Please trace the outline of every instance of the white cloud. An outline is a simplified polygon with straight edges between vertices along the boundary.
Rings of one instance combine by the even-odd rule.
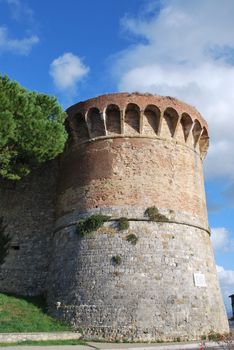
[[[13,39],[9,37],[7,28],[5,27],[0,27],[0,53],[7,52],[11,52],[17,54],[24,55],[28,55],[31,50],[33,45],[37,44],[39,42],[39,38],[35,35],[21,39]]]
[[[55,85],[59,90],[64,91],[74,91],[76,85],[81,79],[87,75],[89,71],[89,67],[84,65],[79,57],[71,53],[65,53],[52,61],[50,68],[50,74],[52,77]]]
[[[8,4],[9,6],[12,18],[17,21],[24,21],[30,22],[34,21],[34,14],[32,9],[28,7],[28,5],[24,2],[21,0],[0,0],[0,2],[2,1]]]
[[[224,266],[218,266],[219,265],[216,266],[219,279],[222,293],[223,294],[224,302],[226,307],[229,312],[231,311],[231,302],[229,296],[230,295],[234,293],[234,270],[226,270],[222,267]]]
[[[211,231],[211,239],[213,248],[217,251],[228,252],[234,251],[234,241],[232,238],[231,240],[230,234],[226,228],[222,227],[218,228],[212,228]]]
[[[138,43],[131,46],[116,56],[113,63],[113,69],[118,81],[118,88],[122,91],[138,91],[175,96],[197,107],[207,120],[209,125],[211,140],[211,145],[206,162],[206,175],[211,178],[226,176],[234,180],[234,158],[232,154],[234,147],[234,111],[233,107],[234,95],[234,38],[233,34],[234,28],[233,14],[234,10],[234,4],[233,0],[222,1],[218,0],[165,0],[161,2],[162,6],[159,11],[157,6],[158,2],[152,0],[147,12],[136,18],[125,17],[122,21],[122,25],[127,33],[138,37]],[[217,166],[217,160],[222,159],[222,166]]]

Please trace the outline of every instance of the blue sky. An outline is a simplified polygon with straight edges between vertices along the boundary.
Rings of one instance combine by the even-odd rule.
[[[197,107],[209,124],[211,143],[208,156],[205,161],[205,177],[210,226],[213,232],[212,239],[219,276],[226,306],[230,309],[228,295],[234,292],[234,226],[233,222],[234,212],[234,114],[232,105],[234,100],[234,0],[80,0],[50,0],[46,1],[26,0],[0,0],[0,72],[7,74],[13,79],[18,81],[27,88],[56,95],[65,108],[74,103],[101,94],[116,91],[142,91],[177,97]]]

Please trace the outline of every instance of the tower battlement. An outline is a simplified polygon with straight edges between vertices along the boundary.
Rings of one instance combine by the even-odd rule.
[[[130,94],[126,93],[115,93],[101,96],[79,103],[69,108],[67,112],[69,116],[67,123],[74,144],[78,144],[89,141],[101,138],[120,137],[133,137],[158,138],[171,140],[182,143],[198,152],[203,160],[206,155],[209,143],[209,139],[206,122],[196,109],[174,98],[135,93]]]

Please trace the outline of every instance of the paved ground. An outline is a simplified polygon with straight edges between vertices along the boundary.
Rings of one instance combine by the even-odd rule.
[[[197,342],[198,343],[172,343],[168,344],[164,343],[158,343],[154,344],[154,343],[147,344],[135,343],[136,344],[130,343],[108,343],[92,342],[88,342],[87,345],[67,346],[25,346],[14,346],[0,347],[1,350],[47,350],[45,349],[52,350],[96,350],[94,349],[101,350],[199,350],[203,350],[207,349],[211,350],[213,349],[217,350],[220,349],[225,350],[229,350],[234,349],[234,344],[228,347],[226,344],[220,345],[216,343],[212,342],[206,343],[205,347],[201,347],[201,343]],[[234,334],[234,321],[231,325],[231,330]]]
[[[97,349],[102,350],[185,350],[216,349],[214,350],[222,349],[226,349],[225,347],[219,346],[215,343],[207,343],[205,348],[201,348],[201,344],[197,343],[177,344],[179,343],[173,344],[134,344],[104,343],[96,343],[92,342],[85,346],[81,345],[75,346],[57,346],[59,345],[53,346],[14,346],[0,347],[3,350],[46,350],[44,349],[53,350],[93,350]]]

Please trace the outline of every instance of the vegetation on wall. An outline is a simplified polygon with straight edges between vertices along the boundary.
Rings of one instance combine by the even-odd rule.
[[[5,234],[6,225],[4,225],[3,221],[3,217],[0,217],[0,265],[2,265],[5,261],[5,259],[8,254],[8,252],[10,244],[10,239],[9,235]]]
[[[64,145],[67,138],[67,134],[64,127],[64,120],[66,115],[55,97],[44,94],[29,91],[21,86],[16,82],[11,80],[6,76],[0,76],[0,176],[10,180],[18,180],[29,173],[34,166],[54,158],[63,151]]]
[[[136,245],[137,241],[138,241],[138,237],[134,234],[129,234],[126,238],[127,241],[134,245]]]
[[[118,228],[120,231],[125,230],[127,230],[129,227],[129,222],[127,218],[123,217],[122,217],[118,219]]]
[[[76,231],[79,235],[84,236],[91,233],[101,227],[109,218],[109,216],[102,215],[100,214],[95,214],[97,215],[93,215],[85,219],[80,220],[77,224],[76,229]]]
[[[118,254],[117,256],[113,256],[111,260],[114,265],[120,265],[122,260],[120,256]]]
[[[158,207],[157,209],[154,205],[153,207],[150,207],[146,209],[145,214],[151,221],[162,222],[168,221],[168,218],[164,215],[159,213]]]

